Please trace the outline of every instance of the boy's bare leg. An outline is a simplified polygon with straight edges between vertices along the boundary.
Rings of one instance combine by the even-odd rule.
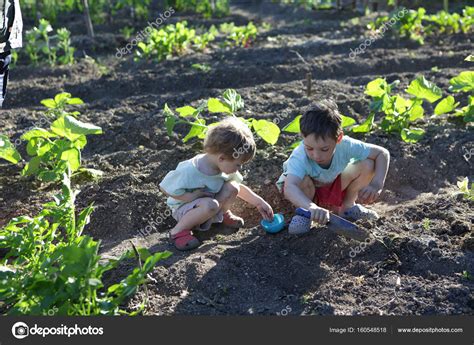
[[[309,176],[305,176],[303,180],[300,185],[300,188],[311,201],[314,201],[314,199],[316,188],[314,182]],[[324,208],[332,212],[340,213],[339,212],[339,207],[335,206],[324,206]]]
[[[346,191],[341,212],[346,210],[355,205],[360,190],[369,185],[374,176],[375,166],[374,160],[367,159],[366,160],[357,162],[357,163],[348,165],[348,166],[341,174],[341,189]]]
[[[195,208],[189,211],[185,214],[170,232],[172,236],[184,230],[188,230],[192,229],[196,226],[206,222],[207,220],[211,218],[219,211],[220,207],[219,203],[216,199],[210,198],[201,198]]]

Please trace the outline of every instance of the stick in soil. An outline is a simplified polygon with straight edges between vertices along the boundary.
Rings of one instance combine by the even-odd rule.
[[[312,74],[311,72],[307,72],[306,77],[306,89],[307,97],[309,97],[311,96],[312,88]]]

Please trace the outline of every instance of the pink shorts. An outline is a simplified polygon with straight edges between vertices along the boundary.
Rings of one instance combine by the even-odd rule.
[[[196,207],[197,205],[203,198],[199,198],[184,204],[174,211],[172,215],[175,220],[179,222],[184,216],[188,212]],[[218,213],[204,223],[194,227],[195,228],[190,230],[206,231],[209,230],[213,223],[223,223],[223,212],[220,210]]]

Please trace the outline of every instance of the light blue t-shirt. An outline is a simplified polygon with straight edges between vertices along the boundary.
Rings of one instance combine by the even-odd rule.
[[[165,177],[160,184],[160,187],[169,194],[179,196],[197,189],[203,189],[204,191],[216,194],[220,191],[225,182],[230,181],[235,181],[238,183],[242,183],[243,179],[242,175],[238,172],[231,174],[222,173],[214,175],[207,175],[198,170],[195,162],[203,155],[201,154],[187,160],[179,163],[176,169],[169,172]],[[174,211],[185,203],[169,196],[167,200],[167,205]]]
[[[367,144],[359,140],[344,135],[342,140],[336,147],[330,167],[325,169],[320,166],[306,155],[303,141],[293,151],[288,160],[283,163],[283,173],[277,182],[277,186],[281,190],[287,175],[292,174],[302,179],[307,175],[318,181],[322,184],[328,184],[334,181],[341,172],[346,168],[348,164],[367,159],[372,148]]]

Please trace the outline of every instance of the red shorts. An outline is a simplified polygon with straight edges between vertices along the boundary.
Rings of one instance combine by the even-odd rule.
[[[315,194],[313,200],[318,206],[325,208],[337,207],[341,207],[346,193],[342,189],[341,179],[341,175],[338,175],[336,179],[331,184],[320,187],[316,187]]]
[[[320,187],[315,187],[315,192],[313,200],[318,206],[325,208],[333,209],[334,207],[338,208],[342,206],[345,196],[346,192],[342,190],[341,175],[338,175],[336,179],[330,184]],[[282,193],[284,193],[284,188],[282,188]]]

